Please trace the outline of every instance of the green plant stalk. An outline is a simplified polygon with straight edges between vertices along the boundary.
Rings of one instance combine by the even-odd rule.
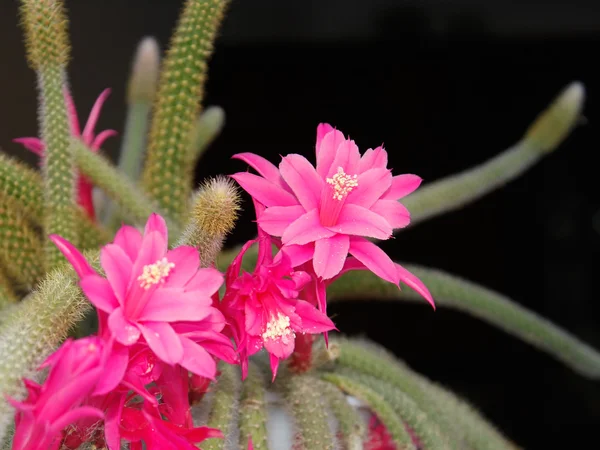
[[[0,324],[2,323],[3,317],[6,313],[6,308],[10,305],[14,305],[18,300],[17,296],[13,289],[13,284],[6,274],[6,270],[4,267],[0,267]]]
[[[10,277],[17,283],[28,290],[32,289],[45,273],[43,247],[38,234],[33,230],[29,224],[12,206],[9,202],[0,202],[0,263]]]
[[[71,268],[65,264],[58,269],[50,272],[35,291],[26,297],[23,301],[11,308],[10,313],[0,324],[0,443],[3,438],[14,413],[13,408],[5,401],[5,394],[19,400],[23,398],[25,389],[21,381],[22,377],[31,377],[37,367],[49,354],[53,352],[67,335],[69,330],[86,312],[90,308],[90,304],[83,296]],[[94,252],[89,259],[98,259],[98,252]]]
[[[192,186],[186,185],[188,178],[184,175],[188,169],[188,151],[191,133],[200,111],[200,104],[202,100],[207,69],[207,62],[213,52],[213,44],[227,4],[228,0],[186,0],[163,64],[150,132],[147,160],[142,177],[144,187],[168,214],[178,220],[183,220]]]
[[[384,425],[390,434],[397,448],[409,450],[417,450],[417,449],[400,416],[398,416],[392,407],[388,402],[388,399],[383,397],[372,389],[346,376],[335,373],[324,373],[322,378],[365,403],[366,403]]]
[[[541,159],[559,146],[577,124],[583,107],[585,94],[583,86],[579,83],[570,83],[536,119],[526,132],[522,140],[509,149],[484,163],[459,173],[425,185],[401,201],[411,213],[411,226],[431,218],[459,209],[520,176]]]
[[[266,379],[260,368],[255,363],[250,362],[248,369],[248,375],[242,385],[242,391],[239,412],[239,430],[240,434],[239,438],[240,448],[245,449],[247,445],[249,436],[253,441],[254,450],[268,450],[267,431],[266,425],[267,421],[267,411],[265,398],[266,388]]]
[[[161,213],[168,223],[170,238],[179,234],[179,225],[171,220],[168,216],[161,212],[156,204],[130,180],[122,174],[105,158],[99,154],[91,151],[80,140],[74,140],[74,152],[77,165],[81,172],[97,186],[105,191],[110,198],[118,204],[131,220],[142,226],[153,212]]]
[[[404,265],[405,268],[421,279],[430,291],[437,305],[459,310],[491,324],[549,354],[583,376],[594,379],[600,378],[600,353],[582,341],[543,318],[496,292],[471,282],[435,269],[412,265]],[[358,299],[405,300],[425,303],[417,293],[410,289],[401,290],[367,271],[355,271],[341,277],[329,286],[327,293],[329,302],[347,299]]]

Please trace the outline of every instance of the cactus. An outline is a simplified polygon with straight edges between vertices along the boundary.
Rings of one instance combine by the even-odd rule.
[[[438,308],[452,308],[489,323],[547,353],[585,378],[600,379],[600,352],[497,292],[440,270],[410,264],[385,266],[383,251],[373,243],[376,239],[357,241],[356,230],[379,214],[406,226],[409,208],[413,225],[462,206],[513,180],[558,146],[577,125],[586,91],[577,81],[566,87],[513,147],[481,165],[430,184],[402,199],[402,206],[386,198],[350,223],[352,238],[327,241],[328,255],[348,248],[355,259],[344,259],[334,276],[319,276],[314,262],[325,255],[307,236],[316,231],[294,218],[298,242],[289,245],[282,223],[301,209],[329,205],[329,212],[341,213],[340,201],[365,180],[370,181],[364,204],[389,173],[377,166],[365,179],[339,171],[319,179],[296,154],[278,168],[254,154],[237,154],[261,175],[236,174],[232,177],[249,192],[256,188],[257,239],[230,250],[222,249],[238,218],[241,196],[232,181],[220,175],[206,180],[193,192],[193,168],[223,127],[224,111],[216,106],[200,113],[208,61],[228,2],[224,0],[186,0],[159,75],[158,43],[147,37],[138,47],[128,88],[128,113],[118,166],[111,163],[73,128],[70,97],[65,98],[69,49],[66,14],[61,0],[20,0],[28,60],[39,80],[41,137],[45,145],[40,172],[0,153],[0,443],[5,449],[61,448],[78,449],[162,447],[228,449],[360,450],[385,448],[439,450],[510,450],[518,447],[473,407],[442,386],[419,374],[375,342],[334,336],[330,341],[313,336],[335,328],[326,314],[326,303],[349,300],[414,301],[431,293]],[[111,199],[99,222],[75,201],[76,170]],[[336,134],[322,124],[318,129],[317,148]],[[333,197],[312,195],[320,183],[333,190]],[[68,369],[62,366],[66,354],[76,360]],[[310,186],[308,191],[295,192],[299,182]],[[396,274],[403,284],[402,291],[391,281]],[[47,409],[44,398],[58,388]],[[375,149],[364,160],[381,157]],[[380,170],[376,181],[367,177]],[[36,371],[42,362],[48,370]],[[280,208],[269,216],[268,208]]]

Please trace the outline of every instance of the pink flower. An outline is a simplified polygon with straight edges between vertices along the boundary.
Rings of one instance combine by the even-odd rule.
[[[248,357],[260,350],[264,346],[269,353],[274,380],[280,360],[288,358],[294,350],[296,333],[307,333],[316,334],[335,329],[333,322],[325,315],[308,302],[298,298],[299,292],[309,280],[309,276],[303,272],[293,270],[288,256],[280,251],[273,259],[271,252],[270,238],[265,235],[259,235],[258,243],[259,249],[258,259],[253,274],[245,272],[239,275],[242,260],[245,253],[257,240],[247,242],[227,270],[226,279],[227,290],[220,306],[230,320],[234,339],[237,345],[242,365],[242,375],[244,379],[247,373]]]
[[[8,400],[17,410],[15,417],[15,432],[12,450],[54,450],[59,448],[65,427],[78,420],[84,419],[100,421],[104,416],[102,411],[94,407],[82,405],[89,395],[93,394],[99,379],[110,369],[105,366],[104,342],[96,336],[77,340],[68,340],[41,365],[40,369],[50,367],[49,375],[42,386],[28,380],[24,380],[29,394],[26,400],[21,403],[9,398]]]
[[[421,184],[421,177],[409,174],[393,176],[387,167],[387,152],[381,147],[368,150],[361,156],[355,143],[327,124],[320,124],[317,129],[316,168],[303,156],[294,153],[283,157],[279,169],[260,156],[249,153],[238,154],[233,157],[243,160],[256,170],[260,176],[245,172],[237,173],[232,176],[255,200],[267,208],[257,219],[260,228],[270,235],[281,237],[282,249],[291,257],[293,268],[311,260],[316,275],[324,280],[331,279],[342,272],[348,253],[382,279],[398,285],[406,271],[399,271],[396,264],[376,245],[365,238],[388,239],[395,228],[402,228],[409,224],[411,214],[398,200],[414,191]],[[418,281],[423,292],[427,289]]]
[[[115,130],[106,130],[94,135],[94,130],[103,104],[110,93],[110,89],[105,89],[100,95],[93,106],[83,132],[81,132],[78,118],[73,99],[69,92],[65,90],[64,94],[72,135],[81,139],[91,150],[96,151],[101,147],[105,140],[117,134]],[[77,181],[78,202],[88,214],[90,218],[95,219],[95,213],[92,198],[92,185],[88,179],[80,175]],[[21,144],[26,148],[41,157],[44,155],[45,145],[40,139],[32,137],[18,138],[12,141]]]
[[[124,226],[117,232],[114,242],[103,247],[99,258],[107,278],[102,277],[93,271],[81,253],[67,241],[56,235],[50,237],[73,266],[81,279],[80,284],[87,297],[101,311],[108,315],[106,332],[123,346],[132,346],[142,338],[159,360],[171,365],[179,364],[193,373],[213,379],[216,369],[215,362],[207,350],[197,343],[203,339],[208,341],[220,339],[218,335],[225,323],[219,311],[212,306],[212,295],[217,292],[223,281],[223,276],[215,268],[199,269],[199,255],[195,248],[184,245],[169,251],[166,223],[160,215],[152,214],[146,224],[144,234],[129,226]],[[193,332],[210,332],[200,337]],[[220,321],[213,318],[221,317]]]

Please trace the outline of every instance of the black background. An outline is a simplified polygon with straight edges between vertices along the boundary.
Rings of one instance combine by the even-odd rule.
[[[239,151],[257,152],[277,163],[279,155],[294,152],[313,157],[316,124],[325,120],[351,136],[363,150],[384,143],[395,173],[417,173],[429,182],[484,161],[516,142],[537,113],[572,79],[585,83],[589,100],[584,112],[589,124],[578,128],[561,147],[517,181],[458,212],[416,226],[383,245],[395,259],[437,267],[493,288],[546,317],[600,349],[600,312],[596,286],[600,265],[600,193],[597,187],[599,74],[596,64],[600,50],[600,8],[583,2],[419,1],[238,1],[233,3],[211,64],[206,103],[222,105],[227,115],[226,128],[197,168],[198,180],[210,175],[245,170],[243,163],[228,158]],[[600,423],[600,384],[580,377],[545,355],[493,328],[466,316],[443,308],[434,313],[426,306],[371,302],[331,306],[337,326],[346,333],[363,333],[393,350],[417,370],[464,395],[523,448],[597,448],[597,428]],[[82,120],[104,87],[114,88],[98,127],[123,130],[125,89],[131,56],[140,37],[153,34],[165,48],[181,3],[177,1],[69,1],[74,56],[70,68],[71,83]],[[17,1],[0,0],[0,147],[35,162],[10,139],[37,134],[35,77],[26,65],[17,20]],[[251,204],[245,203],[246,210],[230,243],[240,243],[253,236]],[[105,146],[110,156],[115,158],[119,141],[113,138]]]

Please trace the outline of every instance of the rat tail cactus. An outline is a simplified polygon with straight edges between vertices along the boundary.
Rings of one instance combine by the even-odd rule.
[[[155,39],[143,38],[135,55],[128,87],[127,111],[118,166],[102,156],[102,142],[117,133],[109,130],[95,134],[94,127],[108,90],[102,93],[81,132],[68,84],[69,43],[66,12],[62,0],[21,0],[21,17],[30,67],[38,74],[40,137],[14,139],[40,156],[40,172],[0,154],[0,442],[6,450],[98,449],[344,450],[501,450],[518,448],[473,407],[442,386],[416,372],[376,343],[342,336],[327,312],[328,303],[348,299],[417,301],[435,308],[453,308],[488,322],[555,357],[585,378],[600,379],[600,352],[499,293],[439,270],[394,261],[376,244],[404,228],[468,204],[517,177],[560,144],[578,122],[586,91],[577,81],[566,87],[511,149],[478,166],[420,187],[421,178],[414,174],[392,174],[383,146],[361,152],[355,142],[327,123],[317,125],[314,158],[289,153],[276,164],[252,152],[231,155],[249,168],[226,177],[218,174],[193,190],[193,168],[224,125],[224,111],[216,106],[201,112],[208,60],[228,3],[223,0],[185,0],[168,52],[161,60]],[[257,236],[238,248],[222,250],[226,237],[233,231],[241,205],[240,188],[252,196]]]

